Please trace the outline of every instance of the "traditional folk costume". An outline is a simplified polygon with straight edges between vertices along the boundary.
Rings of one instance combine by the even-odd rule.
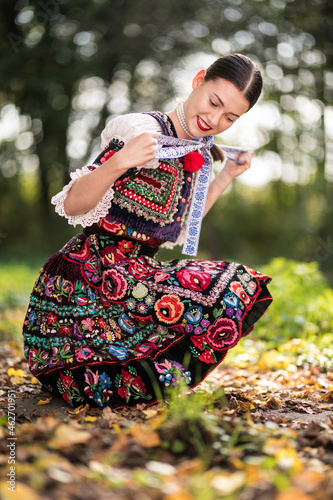
[[[203,142],[179,140],[169,117],[161,112],[143,114],[136,113],[114,118],[102,133],[102,152],[92,165],[72,173],[70,183],[52,199],[58,213],[68,218],[70,223],[82,225],[84,229],[48,260],[40,272],[32,292],[24,326],[25,352],[31,371],[49,392],[76,407],[87,403],[92,407],[131,407],[139,403],[152,404],[167,397],[168,387],[183,382],[192,388],[200,383],[225,357],[229,349],[252,330],[255,323],[266,310],[272,299],[266,287],[270,278],[244,265],[232,262],[214,262],[194,259],[209,178],[210,158],[208,151],[211,138],[205,138]],[[95,169],[123,147],[130,138],[145,130],[160,132],[157,159],[137,168],[130,169],[111,186],[95,208],[80,216],[66,216],[63,203],[75,179]],[[180,243],[186,231],[184,250],[191,258],[161,262],[154,258],[159,246]]]

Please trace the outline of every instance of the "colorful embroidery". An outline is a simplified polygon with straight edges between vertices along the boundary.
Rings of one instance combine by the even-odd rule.
[[[87,385],[84,389],[84,393],[91,399],[99,406],[103,407],[113,394],[112,390],[110,390],[112,382],[108,375],[104,372],[100,374],[98,371],[93,372],[91,369],[87,369],[84,378]]]
[[[62,373],[60,371],[59,378],[57,384],[59,393],[60,393],[65,401],[69,403],[73,403],[74,402],[78,404],[82,403],[84,401],[84,397],[81,395],[77,385],[72,376],[71,371],[67,370]]]
[[[183,380],[187,385],[191,383],[191,371],[185,371],[185,368],[179,363],[174,361],[170,361],[166,359],[163,363],[155,363],[155,367],[156,371],[160,374],[158,379],[163,383],[165,387],[169,387],[171,382],[175,388]]]
[[[135,400],[142,399],[149,400],[153,397],[149,394],[146,394],[146,388],[144,383],[139,375],[137,375],[137,371],[132,367],[127,367],[127,370],[122,369],[121,376],[116,376],[116,384],[119,390],[117,391],[121,398],[125,399],[126,403],[128,403],[131,397]]]
[[[192,387],[204,379],[214,365],[219,364],[234,345],[252,329],[255,322],[266,310],[272,299],[266,286],[270,278],[249,268],[236,263],[184,259],[161,262],[152,257],[155,248],[166,239],[174,241],[186,216],[195,176],[190,171],[185,174],[180,161],[173,160],[154,170],[136,171],[121,178],[117,190],[131,206],[128,210],[115,204],[124,217],[118,219],[113,212],[70,240],[62,249],[48,260],[38,276],[32,292],[24,324],[25,353],[31,371],[52,394],[62,398],[75,407],[85,403],[95,408],[109,405],[114,408],[133,406],[141,402],[152,403],[165,396],[167,388],[182,381]],[[96,160],[102,163],[123,146],[122,142],[112,141]],[[143,214],[146,209],[157,221],[145,219]],[[128,215],[132,216],[133,225],[123,223]],[[163,114],[168,133],[172,134],[170,124]],[[169,217],[171,222],[162,226],[159,219],[166,221]],[[172,222],[175,212],[180,219]]]
[[[178,158],[165,158],[160,160],[158,168],[131,169],[117,180],[113,187],[114,193],[111,206],[108,215],[105,219],[113,220],[129,228],[134,228],[130,235],[138,240],[143,234],[145,238],[156,238],[159,242],[170,241],[175,242],[185,225],[189,209],[189,201],[192,195],[195,177],[192,171],[185,172],[182,160]],[[167,115],[160,113],[151,114],[159,121],[166,135],[160,135],[166,139],[176,134]],[[109,224],[101,219],[99,225],[106,228]],[[193,145],[183,149],[192,151]],[[111,152],[104,150],[102,157]],[[113,145],[113,140],[108,147],[112,149]],[[166,148],[161,147],[161,154]],[[96,159],[97,164],[100,159]]]

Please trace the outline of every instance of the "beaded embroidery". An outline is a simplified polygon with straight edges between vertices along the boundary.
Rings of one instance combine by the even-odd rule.
[[[116,182],[114,187],[115,193],[113,204],[118,205],[130,212],[134,212],[142,216],[147,220],[151,220],[158,223],[163,227],[165,224],[173,222],[174,215],[177,211],[177,199],[179,197],[183,176],[181,169],[177,166],[173,166],[171,163],[161,163],[157,169],[145,169],[128,175],[127,179]]]
[[[185,224],[189,208],[189,199],[191,198],[196,174],[191,172],[185,172],[181,158],[163,158],[160,162],[158,167],[153,169],[140,169],[134,168],[124,174],[114,184],[114,195],[108,216],[128,227],[135,227],[138,232],[165,241],[175,242]],[[158,120],[165,134],[174,137],[176,133],[167,115],[159,112],[149,113]],[[189,146],[189,151],[193,151],[193,147]]]

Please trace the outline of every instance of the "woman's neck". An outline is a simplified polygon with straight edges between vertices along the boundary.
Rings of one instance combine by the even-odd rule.
[[[172,122],[174,126],[177,133],[177,136],[182,139],[191,139],[191,137],[185,132],[180,123],[177,114],[176,109],[174,109],[170,111],[165,113],[170,119]]]

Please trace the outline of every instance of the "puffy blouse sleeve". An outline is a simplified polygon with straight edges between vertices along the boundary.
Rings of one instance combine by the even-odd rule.
[[[71,188],[77,179],[89,173],[100,165],[93,163],[92,164],[76,170],[70,173],[70,182],[58,193],[52,197],[51,202],[55,207],[56,213],[66,218],[69,224],[74,226],[79,225],[86,227],[98,222],[100,218],[106,216],[110,208],[114,194],[113,185],[110,186],[99,202],[94,208],[83,214],[72,216],[67,215],[64,208],[64,202]],[[133,137],[145,131],[151,131],[162,132],[160,125],[151,115],[138,113],[133,113],[125,115],[119,116],[111,120],[106,126],[101,135],[101,147],[103,151],[114,139],[125,142]],[[152,160],[143,166],[150,168],[155,168],[159,165],[157,160]]]

